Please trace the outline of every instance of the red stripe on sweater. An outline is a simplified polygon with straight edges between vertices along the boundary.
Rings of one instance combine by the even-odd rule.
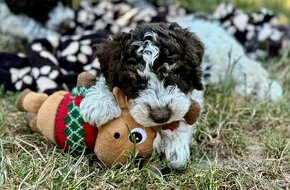
[[[75,104],[79,107],[81,102],[83,98],[82,96],[76,96],[75,99]]]
[[[64,120],[68,113],[68,110],[67,105],[73,101],[73,100],[70,94],[68,93],[69,94],[65,94],[64,97],[59,106],[57,112],[55,124],[55,137],[56,141],[61,148],[65,150],[68,150],[68,146],[66,146],[67,137],[66,136],[64,131],[66,128],[66,124]]]
[[[85,133],[86,133],[84,139],[85,142],[88,150],[89,152],[93,152],[94,150],[95,144],[97,137],[98,131],[97,127],[95,127],[89,124],[90,123],[85,123],[83,126]]]

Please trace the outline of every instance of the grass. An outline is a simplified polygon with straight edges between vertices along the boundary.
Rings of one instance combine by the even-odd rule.
[[[241,189],[287,189],[290,185],[290,77],[289,73],[290,67],[289,54],[285,53],[278,58],[264,61],[264,65],[271,72],[273,77],[279,79],[285,90],[285,98],[277,103],[252,101],[234,94],[231,83],[226,83],[222,85],[209,87],[205,90],[206,105],[202,118],[197,127],[197,132],[194,137],[191,148],[192,155],[186,169],[181,171],[167,171],[160,162],[145,165],[141,170],[129,164],[119,168],[113,168],[109,169],[98,163],[93,155],[74,157],[64,153],[44,138],[32,132],[28,127],[23,114],[16,111],[15,104],[18,93],[4,93],[0,89],[0,189],[109,189]]]

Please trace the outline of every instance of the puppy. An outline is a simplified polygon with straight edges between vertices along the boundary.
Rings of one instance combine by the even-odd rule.
[[[194,128],[184,122],[183,118],[188,111],[191,104],[191,99],[193,98],[202,105],[202,99],[200,94],[203,87],[201,80],[201,63],[204,51],[203,45],[195,35],[187,30],[183,29],[176,23],[151,23],[149,24],[143,24],[128,33],[118,33],[96,47],[96,54],[99,60],[102,75],[97,84],[90,89],[80,106],[80,112],[86,122],[99,126],[120,115],[121,112],[116,103],[111,93],[112,88],[116,86],[123,89],[128,99],[128,106],[131,114],[137,122],[146,127],[163,125],[175,121],[180,121],[178,129],[172,132],[172,131],[163,130],[154,143],[154,148],[160,153],[164,153],[169,161],[169,165],[174,168],[179,168],[184,166],[189,157],[189,145]],[[95,92],[103,91],[101,96],[97,97]]]

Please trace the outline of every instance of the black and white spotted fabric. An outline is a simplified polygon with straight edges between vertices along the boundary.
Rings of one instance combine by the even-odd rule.
[[[88,71],[96,75],[99,66],[98,59],[95,59],[93,53],[93,45],[100,42],[111,34],[123,31],[128,31],[136,26],[140,23],[146,21],[151,22],[159,21],[165,23],[168,9],[164,9],[159,12],[151,9],[147,9],[139,10],[134,8],[123,2],[111,3],[104,0],[98,4],[94,5],[84,1],[76,12],[75,25],[76,27],[60,38],[54,37],[48,37],[45,39],[36,39],[28,45],[27,54],[16,54],[0,53],[0,83],[4,85],[5,90],[18,91],[29,88],[35,91],[49,93],[62,89],[71,90],[75,87],[78,74],[83,71]]]
[[[99,67],[99,61],[93,57],[93,46],[110,35],[122,31],[127,32],[132,28],[143,22],[164,22],[171,21],[172,18],[185,16],[189,13],[182,8],[178,8],[174,6],[162,7],[147,7],[140,9],[133,7],[127,3],[122,1],[115,1],[114,3],[107,1],[101,1],[97,4],[92,4],[86,1],[82,1],[80,7],[76,10],[74,28],[61,37],[48,37],[44,39],[36,39],[28,44],[26,53],[18,54],[0,53],[0,84],[4,85],[4,90],[14,91],[18,91],[29,88],[35,91],[50,93],[60,89],[71,90],[75,87],[77,75],[83,71],[88,71],[96,74]],[[255,58],[263,54],[272,55],[276,55],[285,45],[290,38],[289,30],[289,26],[280,26],[276,24],[276,18],[274,14],[264,9],[257,13],[246,14],[231,5],[220,5],[213,15],[209,15],[207,19],[212,19],[220,21],[223,27],[233,35],[245,48],[247,52]]]
[[[58,38],[37,39],[28,45],[27,54],[16,54],[0,53],[0,81],[4,86],[6,90],[17,91],[27,88],[40,92],[52,93],[54,91],[63,89],[70,90],[76,85],[76,79],[78,74],[83,71],[89,71],[95,75],[99,67],[99,63],[97,59],[94,59],[93,52],[93,44],[97,43],[107,37],[107,33],[97,32],[99,33],[86,33],[86,35],[79,35],[65,36]]]
[[[219,20],[223,27],[239,41],[244,47],[248,55],[253,58],[263,58],[271,56],[277,56],[283,50],[289,48],[290,42],[290,27],[286,26],[280,25],[276,16],[273,12],[262,7],[260,11],[248,14],[236,8],[230,4],[221,4],[212,15],[212,18]]]

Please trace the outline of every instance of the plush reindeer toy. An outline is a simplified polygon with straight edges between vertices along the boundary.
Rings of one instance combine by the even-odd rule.
[[[128,162],[128,158],[132,153],[136,156],[146,158],[150,156],[153,150],[153,142],[157,132],[151,128],[145,128],[137,123],[130,115],[128,110],[123,92],[118,88],[113,88],[113,93],[122,112],[120,117],[113,120],[102,126],[98,127],[85,123],[79,113],[79,105],[83,97],[81,94],[85,93],[86,88],[94,83],[94,77],[87,73],[81,73],[78,78],[78,95],[72,95],[68,92],[62,91],[57,92],[49,96],[46,94],[33,92],[29,90],[24,90],[18,99],[17,106],[19,110],[27,112],[28,121],[32,130],[41,134],[57,145],[65,150],[69,150],[76,154],[80,154],[83,152],[94,152],[101,161],[107,166],[111,166],[114,164],[124,164]]]

